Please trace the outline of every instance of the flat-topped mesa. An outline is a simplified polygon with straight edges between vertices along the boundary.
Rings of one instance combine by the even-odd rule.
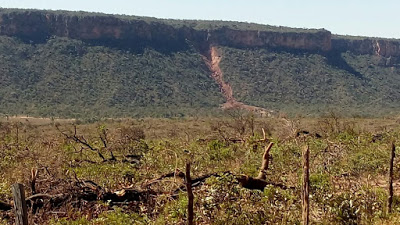
[[[26,12],[14,12],[6,14],[2,14],[0,18],[0,35],[15,36],[19,37],[23,39],[35,42],[43,42],[52,36],[67,37],[87,41],[105,41],[109,44],[122,45],[131,45],[144,46],[148,44],[161,46],[166,45],[173,47],[185,42],[184,29],[177,30],[171,26],[160,23],[150,23],[140,20],[136,20],[126,21],[113,16],[86,16],[82,17],[76,16],[71,16],[49,12],[37,11],[28,11]]]
[[[285,48],[315,51],[328,51],[331,47],[331,32],[323,30],[312,32],[285,32],[231,29],[223,26],[218,28],[208,29],[195,29],[186,25],[174,26],[168,24],[163,20],[152,19],[151,21],[140,20],[136,18],[130,19],[122,19],[118,17],[110,15],[97,15],[86,14],[82,16],[63,14],[58,12],[46,11],[12,11],[5,13],[0,13],[0,35],[15,36],[34,42],[42,42],[53,36],[67,37],[87,41],[101,41],[120,46],[129,45],[129,47],[142,46],[159,46],[178,48],[189,45],[193,45],[197,47],[204,47],[214,45],[222,45],[234,47],[262,47]]]
[[[315,51],[329,51],[331,48],[331,33],[325,30],[313,32],[304,32],[300,33],[292,32],[258,31],[252,30],[235,30],[227,28],[216,30],[209,36],[212,41],[222,45],[242,47],[261,47],[265,46],[279,48],[285,48]]]
[[[336,37],[332,39],[332,50],[337,51],[344,52],[348,51],[352,52],[356,54],[367,54],[380,56],[388,58],[391,57],[400,57],[400,40],[379,39],[373,38],[356,39],[348,38],[338,38]]]
[[[388,58],[393,57],[400,57],[400,40],[336,36],[332,37],[331,32],[322,29],[318,30],[309,30],[239,23],[228,26],[229,22],[213,21],[178,21],[149,18],[143,18],[79,12],[67,12],[32,10],[10,10],[0,9],[0,35],[15,36],[31,42],[44,42],[52,36],[65,37],[125,48],[125,47],[142,49],[147,46],[165,50],[176,50],[185,49],[193,46],[203,51],[207,51],[211,45],[221,45],[231,47],[247,48],[264,47],[322,52],[344,52],[348,51],[358,54],[365,54],[376,55]],[[202,28],[195,27],[197,25],[204,23]]]

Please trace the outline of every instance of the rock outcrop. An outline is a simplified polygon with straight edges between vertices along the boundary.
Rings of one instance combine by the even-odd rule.
[[[384,57],[395,57],[400,56],[400,40],[376,39],[369,38],[361,39],[334,38],[332,41],[332,50],[343,52],[350,51],[357,54],[367,54],[376,55]]]
[[[287,48],[303,50],[318,51],[329,51],[331,48],[331,33],[327,31],[321,31],[309,33],[305,32],[304,33],[284,32],[260,31],[255,31],[235,30],[226,28],[213,31],[209,35],[211,42],[222,45],[240,47],[259,47],[266,46],[276,48]]]
[[[247,30],[237,30],[224,27],[218,29],[206,30],[200,30],[191,28],[186,26],[174,27],[165,23],[161,20],[157,22],[147,22],[143,20],[125,20],[112,16],[69,16],[52,12],[40,11],[28,11],[26,12],[14,12],[1,14],[0,21],[0,35],[15,36],[34,42],[40,42],[46,40],[53,35],[62,37],[66,37],[88,41],[96,41],[105,42],[118,45],[122,44],[134,46],[152,45],[159,46],[166,46],[178,48],[189,43],[198,47],[203,47],[213,45],[222,45],[236,47],[260,47],[287,48],[303,50],[320,51],[327,51],[331,49],[331,33],[325,30],[312,32],[282,32]]]
[[[371,54],[388,58],[400,56],[400,40],[396,40],[369,38],[350,38],[337,36],[333,37],[329,31],[323,30],[318,30],[298,32],[288,32],[232,29],[228,27],[223,27],[212,29],[196,29],[184,25],[178,26],[169,25],[162,20],[153,19],[148,21],[135,18],[125,19],[110,15],[104,15],[86,14],[82,16],[50,11],[18,11],[3,12],[0,8],[0,35],[16,36],[28,41],[37,42],[42,42],[53,36],[68,37],[70,38],[122,47],[139,48],[149,46],[161,49],[177,50],[193,46],[201,50],[208,51],[210,46],[217,45],[245,48],[262,47],[279,48],[323,52],[333,51],[338,52],[350,51],[356,54]]]

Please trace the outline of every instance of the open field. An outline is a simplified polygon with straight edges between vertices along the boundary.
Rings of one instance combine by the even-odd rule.
[[[307,145],[310,150],[310,220],[312,224],[400,224],[400,191],[398,157],[394,162],[394,195],[392,213],[387,213],[387,187],[391,145],[399,139],[400,122],[397,118],[375,119],[351,118],[343,119],[334,114],[321,118],[260,118],[234,110],[222,118],[138,119],[108,119],[91,123],[69,120],[26,118],[0,118],[0,203],[12,204],[11,184],[19,182],[25,185],[28,198],[29,224],[187,224],[187,207],[188,201],[184,179],[185,164],[190,161],[194,202],[194,220],[196,224],[297,224],[301,222],[302,149]],[[241,177],[257,177],[265,149],[271,142],[275,143],[270,151],[269,165],[265,180],[268,184],[260,190],[251,189],[241,181]],[[14,218],[12,210],[0,210],[0,224],[13,224]]]
[[[38,117],[22,116],[8,116],[6,117],[0,117],[0,122],[5,123],[21,123],[33,125],[47,125],[57,123],[63,124],[68,123],[70,124],[75,122],[77,120],[73,119],[69,119],[51,118],[42,118]]]

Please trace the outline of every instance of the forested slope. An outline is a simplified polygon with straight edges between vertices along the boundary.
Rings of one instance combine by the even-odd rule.
[[[122,117],[173,117],[215,115],[222,112],[221,108],[240,108],[268,115],[272,112],[293,115],[318,116],[333,111],[348,116],[372,116],[397,115],[400,110],[400,71],[400,40],[332,35],[329,31],[322,29],[301,29],[235,22],[215,21],[174,20],[80,12],[0,9],[0,114],[79,118]]]
[[[4,114],[13,114],[72,117],[91,117],[160,116],[164,117],[188,115],[207,114],[211,108],[217,109],[223,101],[217,84],[212,80],[200,54],[191,50],[165,54],[147,48],[143,53],[132,53],[102,46],[90,46],[78,40],[57,37],[49,40],[43,44],[26,44],[15,38],[5,37],[0,37],[0,112]]]
[[[221,66],[226,81],[230,83],[237,99],[244,103],[261,107],[274,109],[292,114],[309,115],[320,115],[331,111],[349,116],[379,116],[398,113],[400,106],[400,72],[398,66],[386,66],[384,61],[380,56],[354,54],[350,52],[335,54],[318,54],[307,52],[273,51],[265,49],[237,49],[224,47],[220,50],[222,55]]]

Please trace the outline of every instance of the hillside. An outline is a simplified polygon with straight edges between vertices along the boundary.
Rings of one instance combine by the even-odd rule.
[[[197,110],[217,107],[223,100],[217,85],[208,74],[208,70],[199,54],[189,50],[167,55],[147,48],[142,54],[134,54],[127,52],[99,46],[89,46],[77,40],[62,38],[56,38],[49,40],[44,44],[31,45],[22,43],[14,38],[0,37],[1,72],[0,95],[1,112],[9,114],[21,114],[70,117],[113,117],[132,116],[137,117],[142,115],[153,116],[177,116],[193,113]]]
[[[359,37],[337,36],[325,30],[301,29],[235,22],[171,20],[78,12],[0,9],[0,114],[25,114],[34,116],[87,117],[142,117],[146,116],[169,117],[219,114],[221,108],[242,108],[259,112],[283,112],[291,115],[298,114],[314,116],[334,111],[350,116],[379,116],[399,113],[400,104],[397,100],[400,96],[400,40]]]
[[[225,73],[226,81],[231,84],[233,90],[241,90],[234,93],[239,101],[265,108],[269,108],[285,112],[316,115],[324,114],[328,111],[332,111],[349,116],[380,116],[398,112],[400,105],[397,100],[400,96],[400,72],[397,66],[385,66],[385,60],[378,56],[364,55],[359,55],[349,52],[343,53],[337,56],[311,53],[296,53],[281,51],[269,51],[265,49],[259,49],[251,51],[224,47],[220,49],[224,57],[221,62],[222,69]],[[341,60],[343,64],[338,65]]]

